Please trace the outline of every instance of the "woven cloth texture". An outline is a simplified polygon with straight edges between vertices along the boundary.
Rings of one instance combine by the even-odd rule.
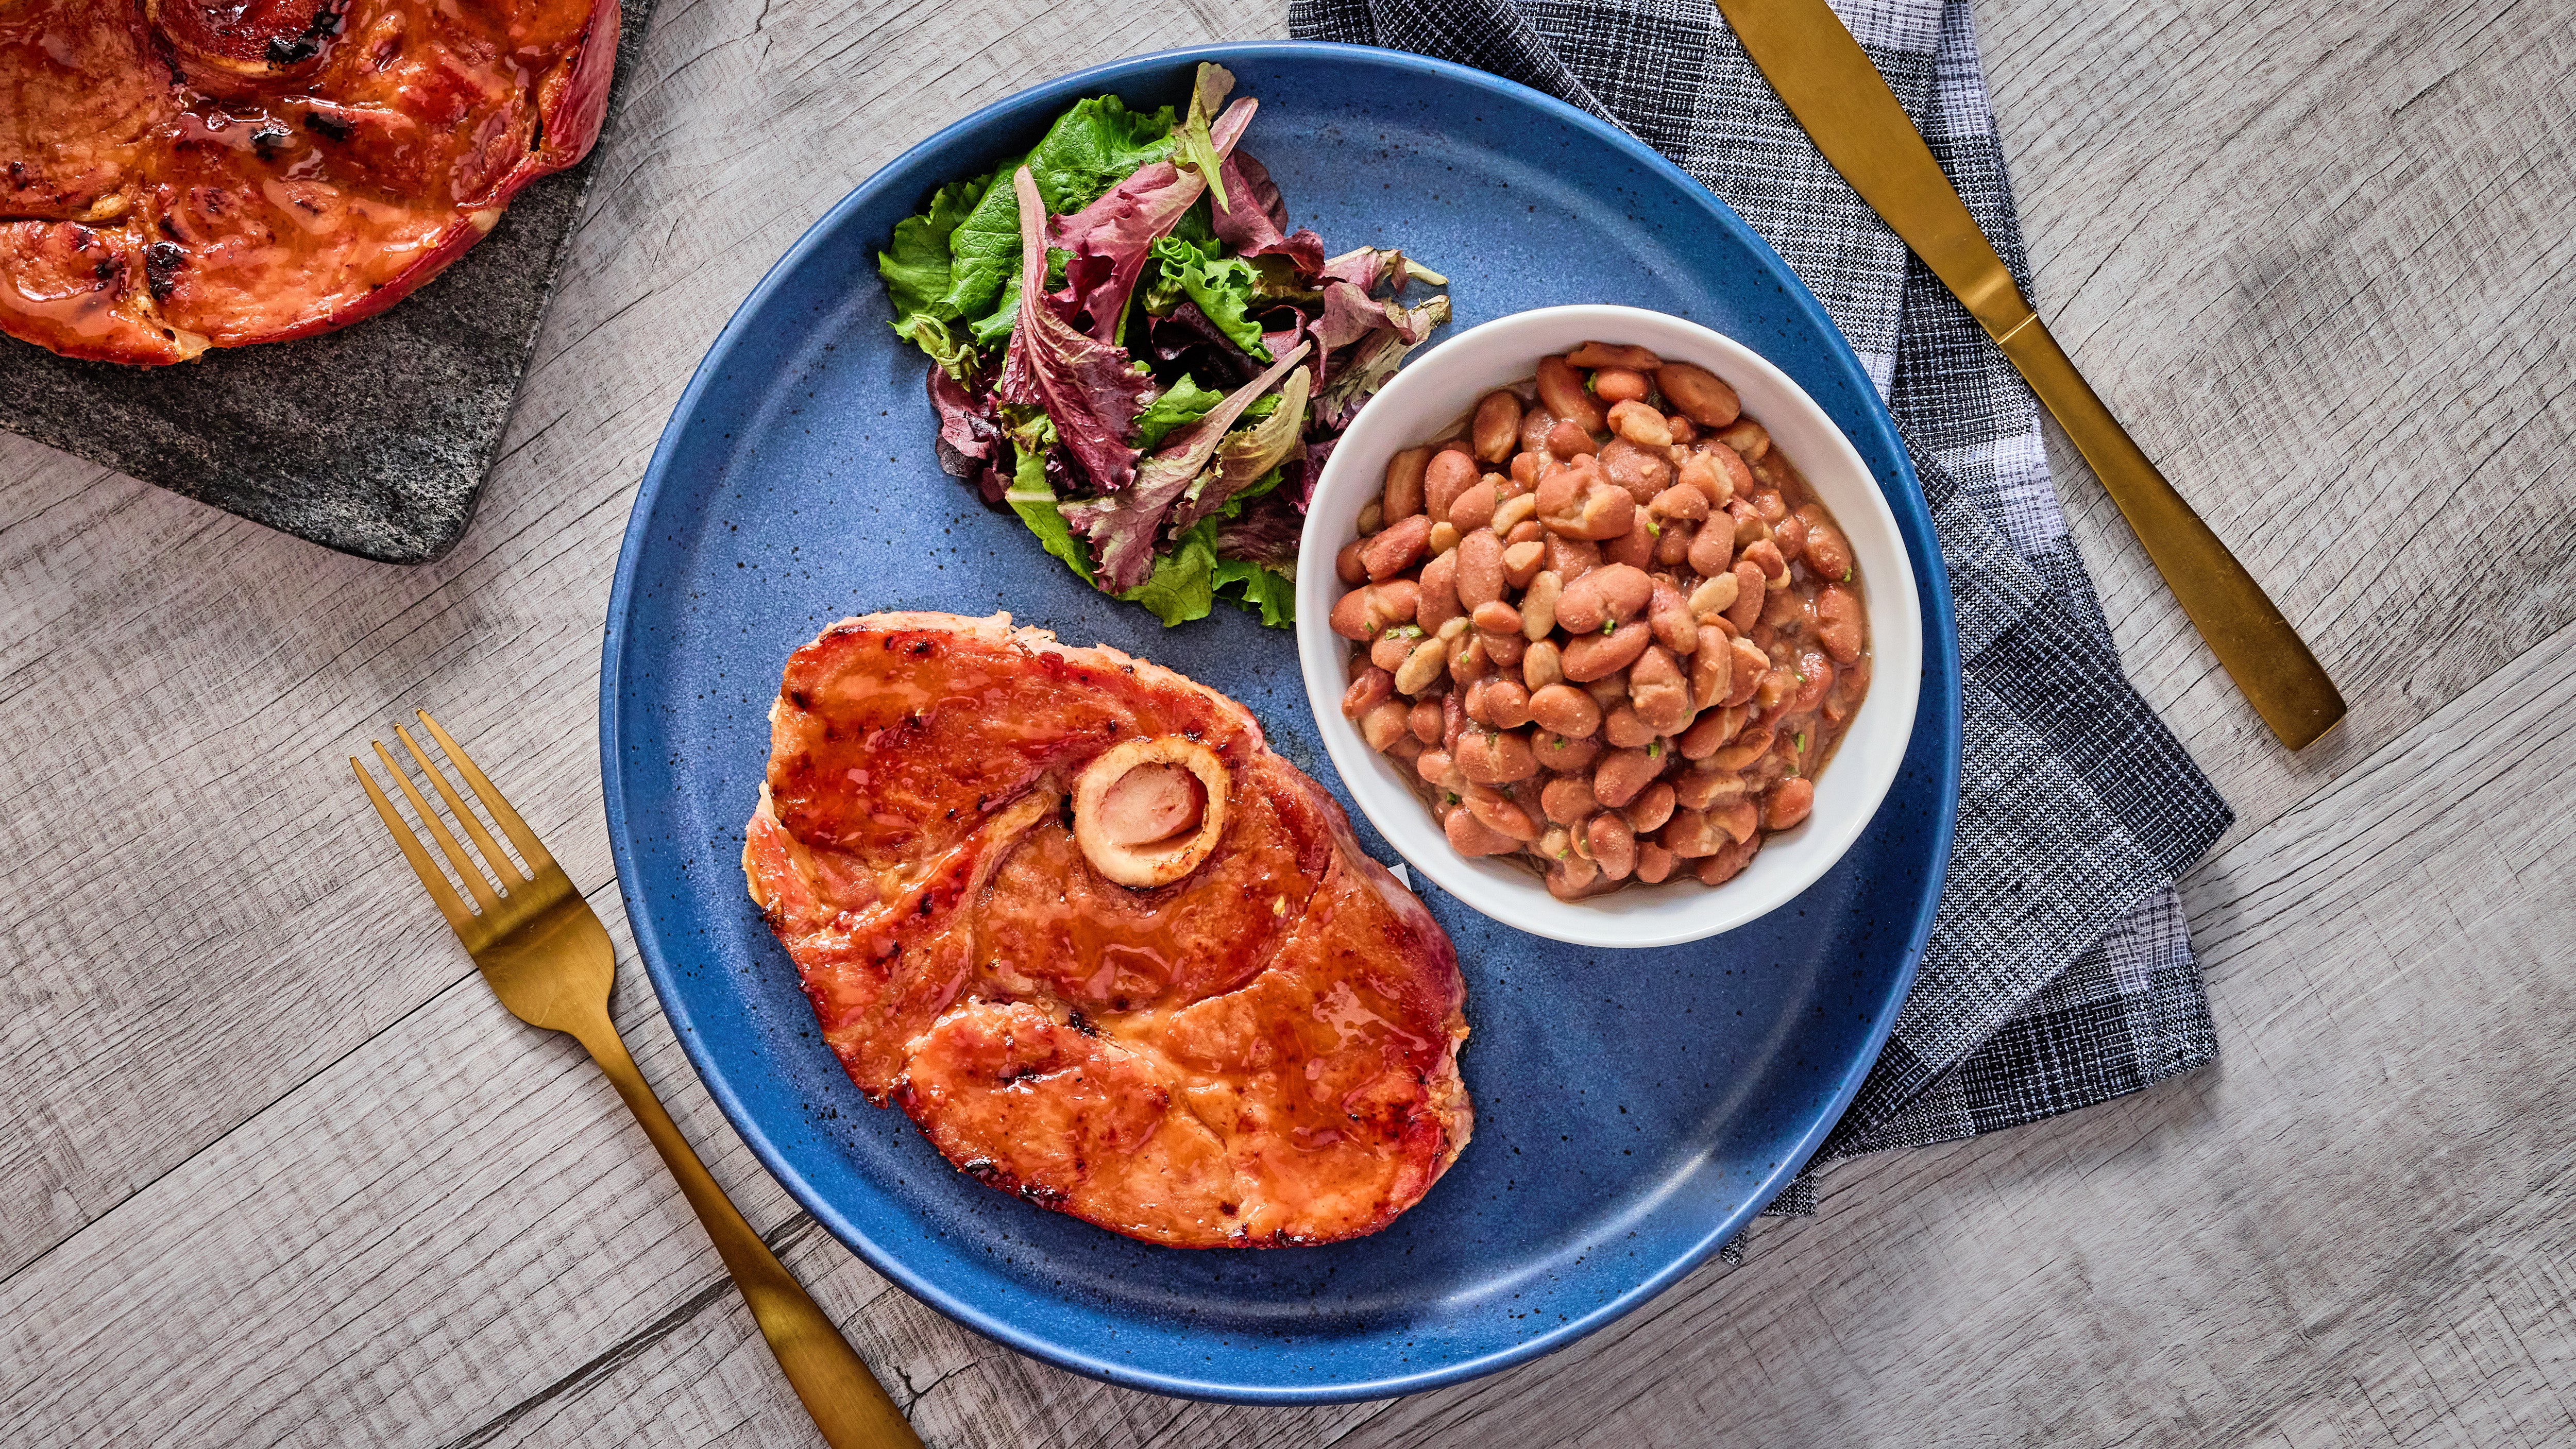
[[[1813,1212],[1819,1171],[1859,1154],[1973,1136],[2099,1102],[2213,1061],[2217,1040],[2173,883],[2232,822],[2230,809],[2128,682],[2049,476],[2034,397],[1964,310],[1822,158],[1707,0],[1291,0],[1293,36],[1384,46],[1452,60],[1525,83],[1623,128],[1707,185],[1780,252],[1832,315],[1886,400],[1919,472],[1953,582],[1964,671],[1964,761],[1957,837],[1931,940],[1888,1044],[1845,1116],[1771,1212]],[[1965,0],[1838,0],[1836,10],[1880,70],[2024,290],[2031,293],[2019,225]]]

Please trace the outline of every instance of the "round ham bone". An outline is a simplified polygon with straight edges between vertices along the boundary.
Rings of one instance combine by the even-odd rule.
[[[1162,886],[1187,876],[1214,850],[1226,823],[1227,776],[1222,761],[1206,745],[1176,735],[1126,741],[1096,756],[1079,774],[1074,793],[1074,835],[1086,858],[1108,879],[1133,887]]]

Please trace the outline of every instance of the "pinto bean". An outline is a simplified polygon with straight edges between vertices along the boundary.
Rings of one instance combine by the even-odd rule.
[[[1662,413],[1641,401],[1617,401],[1609,410],[1608,423],[1624,442],[1648,449],[1669,449],[1673,440]]]
[[[1335,563],[1336,576],[1344,585],[1355,585],[1365,582],[1367,577],[1360,541],[1355,539],[1341,548],[1336,554]]]
[[[1671,852],[1651,841],[1640,841],[1637,848],[1636,879],[1649,884],[1657,884],[1669,879],[1677,862]]]
[[[1608,564],[1565,586],[1555,604],[1554,619],[1559,626],[1577,636],[1600,631],[1607,623],[1624,622],[1643,612],[1651,600],[1655,582],[1644,571],[1628,564]]]
[[[1355,677],[1346,691],[1341,707],[1346,719],[1359,720],[1370,708],[1393,693],[1393,677],[1390,671],[1371,664]]]
[[[1394,455],[1387,466],[1381,498],[1383,518],[1388,521],[1398,520],[1425,511],[1425,471],[1432,458],[1433,449],[1424,447],[1405,450]]]
[[[1605,878],[1614,881],[1624,880],[1633,872],[1636,858],[1636,840],[1633,832],[1623,819],[1615,813],[1604,812],[1593,816],[1585,827],[1585,836],[1592,858]]]
[[[1588,778],[1581,775],[1554,775],[1541,789],[1541,808],[1547,818],[1561,825],[1575,825],[1596,813],[1599,807]]]
[[[1686,482],[1679,482],[1655,496],[1649,503],[1649,512],[1660,521],[1670,522],[1677,520],[1696,522],[1709,516],[1710,504],[1707,495],[1698,488]]]
[[[1691,568],[1705,579],[1712,579],[1728,574],[1731,568],[1737,530],[1734,518],[1723,512],[1714,512],[1703,521],[1694,537],[1688,558]]]
[[[1802,634],[1813,619],[1813,605],[1806,593],[1793,587],[1768,588],[1760,624],[1773,630],[1775,634]]]
[[[1474,453],[1477,458],[1488,463],[1501,463],[1511,456],[1519,434],[1523,409],[1519,397],[1507,389],[1498,389],[1487,394],[1477,406],[1470,432]]]
[[[1713,807],[1707,812],[1709,820],[1737,843],[1742,843],[1752,838],[1760,829],[1760,811],[1755,801],[1750,798],[1742,798],[1725,804]]]
[[[1429,689],[1441,676],[1448,665],[1450,648],[1448,640],[1433,636],[1422,641],[1409,652],[1401,666],[1394,671],[1394,682],[1397,692],[1408,695],[1418,695]]]
[[[1534,695],[1537,691],[1562,680],[1561,660],[1558,647],[1552,640],[1542,639],[1529,645],[1524,655],[1522,666],[1524,683]]]
[[[1383,752],[1392,746],[1401,738],[1409,737],[1410,704],[1406,702],[1390,698],[1373,706],[1360,720],[1361,733],[1371,748]]]
[[[1599,446],[1593,435],[1574,422],[1560,420],[1553,425],[1546,439],[1547,452],[1554,458],[1568,463],[1596,454]]]
[[[1601,407],[1584,385],[1584,379],[1564,357],[1549,357],[1540,359],[1536,368],[1536,384],[1540,402],[1549,412],[1579,428],[1587,434],[1596,434],[1604,430],[1605,420]]]
[[[1703,764],[1675,776],[1676,802],[1680,808],[1704,810],[1741,798],[1748,792],[1742,776],[1713,770]]]
[[[1602,726],[1603,716],[1600,707],[1583,691],[1563,683],[1551,683],[1531,693],[1528,703],[1530,715],[1539,725],[1552,733],[1571,738],[1589,737]]]
[[[1517,851],[1523,843],[1489,826],[1463,805],[1449,811],[1442,823],[1445,834],[1451,846],[1464,856],[1475,857],[1510,854]]]
[[[1445,554],[1454,549],[1460,540],[1460,532],[1454,524],[1444,521],[1431,526],[1428,543],[1431,553],[1435,555]]]
[[[1623,563],[1642,570],[1654,565],[1660,527],[1645,510],[1632,505],[1629,532],[1602,544],[1604,558],[1616,563]]]
[[[1695,441],[1700,430],[1692,420],[1680,413],[1669,413],[1665,417],[1666,426],[1676,444],[1687,444]]]
[[[1850,664],[1859,658],[1864,635],[1864,614],[1858,596],[1837,585],[1827,587],[1816,597],[1817,639],[1829,656],[1839,663]]]
[[[1455,580],[1457,561],[1454,551],[1435,556],[1421,570],[1417,586],[1416,620],[1427,630],[1435,631],[1462,612],[1456,595]]]
[[[1802,822],[1812,812],[1815,790],[1811,779],[1801,776],[1785,780],[1770,794],[1764,810],[1765,828],[1776,831],[1789,829]]]
[[[1382,633],[1370,646],[1369,657],[1372,667],[1389,672],[1390,680],[1393,672],[1400,667],[1420,637],[1418,630],[1398,627]]]
[[[1457,771],[1453,759],[1445,749],[1433,748],[1425,751],[1415,761],[1417,773],[1426,784],[1453,791],[1462,791],[1467,783]]]
[[[1606,747],[1597,734],[1589,737],[1573,738],[1551,732],[1541,732],[1534,736],[1533,750],[1544,766],[1552,771],[1587,774]]]
[[[1479,631],[1476,640],[1477,645],[1496,668],[1508,670],[1519,667],[1527,646],[1527,641],[1517,632],[1485,633]]]
[[[1466,637],[1463,642],[1453,642],[1447,665],[1450,678],[1461,689],[1471,686],[1491,673],[1494,665],[1485,649],[1483,636]]]
[[[1694,618],[1705,621],[1724,614],[1734,602],[1740,586],[1729,569],[1707,576],[1693,591],[1687,604]]]
[[[1479,480],[1479,471],[1472,456],[1466,452],[1446,450],[1429,459],[1425,475],[1425,510],[1433,522],[1447,521],[1453,501]]]
[[[1592,771],[1592,790],[1602,805],[1615,809],[1623,807],[1635,799],[1660,773],[1664,761],[1640,748],[1617,749],[1603,755]]]
[[[1729,485],[1713,459],[1705,452],[1695,450],[1681,459],[1676,468],[1677,486],[1688,486],[1703,495],[1703,500],[1710,509],[1722,508],[1733,496]]]
[[[1722,885],[1745,869],[1759,850],[1762,841],[1757,837],[1741,844],[1729,844],[1713,855],[1695,863],[1693,877],[1703,885],[1712,886]]]
[[[1563,646],[1561,664],[1567,678],[1579,683],[1599,679],[1628,667],[1651,642],[1651,633],[1646,623],[1633,621],[1617,627],[1614,632],[1582,635]]]
[[[1807,543],[1807,527],[1805,521],[1793,512],[1773,526],[1772,539],[1786,561],[1795,562],[1801,558]]]
[[[1833,583],[1848,583],[1854,578],[1854,556],[1847,538],[1834,524],[1820,515],[1808,516],[1813,509],[1811,505],[1799,512],[1805,523],[1806,535],[1804,556],[1810,570],[1818,576]]]
[[[1599,464],[1608,478],[1628,492],[1633,501],[1644,504],[1675,483],[1676,473],[1667,448],[1642,446],[1624,436],[1615,438],[1600,451]]]
[[[1629,670],[1629,697],[1636,716],[1654,736],[1671,735],[1681,730],[1692,718],[1692,699],[1680,668],[1671,652],[1659,645],[1651,645],[1642,652]]]
[[[1441,741],[1444,730],[1443,706],[1438,698],[1418,700],[1413,706],[1407,723],[1415,738],[1427,745],[1436,745]]]
[[[1687,760],[1698,761],[1708,759],[1740,732],[1748,712],[1743,706],[1720,707],[1703,711],[1677,739],[1676,748]]]
[[[1695,528],[1688,521],[1671,521],[1663,524],[1662,531],[1657,540],[1654,556],[1656,564],[1669,568],[1685,564],[1689,548],[1695,536]]]
[[[1526,589],[1532,584],[1544,560],[1544,545],[1534,540],[1508,543],[1502,556],[1507,586],[1517,589]]]
[[[1424,557],[1428,551],[1432,522],[1420,513],[1397,520],[1362,545],[1362,560],[1372,582],[1381,582],[1403,572]]]
[[[1648,396],[1650,385],[1644,373],[1626,367],[1606,366],[1594,370],[1591,385],[1594,396],[1615,410],[1618,405],[1633,402],[1640,403]]]
[[[1636,796],[1622,812],[1627,823],[1637,835],[1650,835],[1668,820],[1676,807],[1677,793],[1673,785],[1663,780],[1657,780]]]
[[[1445,526],[1453,527],[1461,537],[1488,525],[1496,513],[1500,500],[1496,477],[1488,476],[1468,488],[1451,502]]]
[[[1515,729],[1532,721],[1529,692],[1518,682],[1498,677],[1481,681],[1468,692],[1466,707],[1471,718],[1497,729]]]
[[[1591,893],[1598,880],[1599,867],[1593,861],[1569,852],[1549,867],[1545,880],[1546,886],[1552,896],[1569,901],[1581,899]]]
[[[1766,586],[1771,589],[1786,589],[1790,583],[1787,563],[1782,550],[1775,539],[1765,539],[1746,546],[1739,554],[1739,565],[1749,563],[1757,567]]]
[[[1750,629],[1759,621],[1767,587],[1765,574],[1758,563],[1748,559],[1737,563],[1732,570],[1738,586],[1737,598],[1727,611],[1726,617],[1740,631]]]
[[[1471,729],[1462,733],[1452,752],[1461,770],[1472,783],[1494,786],[1506,785],[1530,778],[1539,768],[1528,738],[1523,732]]]
[[[1559,419],[1543,406],[1530,407],[1522,416],[1518,441],[1521,451],[1526,454],[1542,454],[1545,449],[1545,441]]]
[[[1537,841],[1542,833],[1539,826],[1519,804],[1495,789],[1471,784],[1463,794],[1464,803],[1479,821],[1498,832],[1522,843]]]
[[[1520,528],[1523,523],[1534,518],[1537,506],[1533,490],[1509,494],[1499,503],[1489,524],[1497,533],[1508,537]]]
[[[1336,603],[1330,615],[1330,625],[1336,634],[1355,641],[1370,640],[1391,625],[1412,621],[1419,598],[1419,586],[1411,579],[1395,579],[1347,591]]]
[[[1659,576],[1654,579],[1647,616],[1657,642],[1677,655],[1693,654],[1698,646],[1698,625],[1681,593],[1669,579]]]
[[[1715,854],[1731,837],[1703,810],[1684,808],[1676,811],[1656,834],[1656,842],[1680,860],[1693,860]]]
[[[1740,414],[1740,403],[1734,388],[1710,371],[1688,363],[1668,362],[1656,371],[1657,385],[1671,404],[1698,424],[1714,429],[1722,429],[1735,422]]]
[[[1697,643],[1691,659],[1690,680],[1693,704],[1697,709],[1706,710],[1718,705],[1730,689],[1733,660],[1731,641],[1725,633],[1714,625],[1703,624],[1696,627]]]
[[[1641,719],[1631,704],[1621,699],[1605,713],[1601,738],[1615,749],[1646,748],[1659,738],[1658,732]]]
[[[1557,574],[1562,582],[1570,582],[1601,565],[1600,547],[1587,540],[1566,537],[1551,532],[1543,541],[1547,551],[1543,566],[1546,570]]]
[[[1500,598],[1504,582],[1501,540],[1489,530],[1481,529],[1463,538],[1456,552],[1458,561],[1455,587],[1460,604],[1471,612],[1477,605]]]
[[[1769,670],[1769,657],[1761,647],[1744,638],[1737,638],[1729,641],[1730,661],[1730,686],[1719,703],[1730,706],[1745,705],[1754,698]]]
[[[1740,418],[1735,422],[1717,428],[1717,439],[1738,454],[1748,465],[1763,458],[1769,452],[1770,442],[1769,435],[1760,423],[1748,418]]]
[[[1595,369],[1606,367],[1620,367],[1643,373],[1653,373],[1663,364],[1657,354],[1642,346],[1586,341],[1569,353],[1566,361],[1576,368]]]
[[[1836,672],[1834,666],[1822,652],[1806,651],[1799,656],[1797,670],[1800,679],[1790,699],[1789,713],[1804,713],[1816,710],[1832,687]]]
[[[1768,726],[1755,726],[1739,735],[1734,742],[1708,756],[1710,767],[1729,772],[1740,771],[1770,751],[1774,740],[1774,730]]]

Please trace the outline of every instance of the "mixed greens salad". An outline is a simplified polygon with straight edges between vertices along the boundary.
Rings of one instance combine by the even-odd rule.
[[[984,176],[941,186],[922,213],[898,223],[879,261],[899,332],[925,352],[943,469],[974,486],[987,505],[1014,511],[1046,549],[1099,589],[1145,606],[1168,626],[1206,615],[1217,597],[1234,599],[1276,627],[1291,621],[1295,560],[1304,507],[1328,452],[1362,404],[1450,312],[1445,294],[1405,306],[1407,283],[1447,284],[1395,251],[1365,247],[1330,258],[1313,230],[1289,231],[1286,207],[1266,168],[1238,144],[1257,107],[1250,97],[1225,104],[1235,80],[1222,66],[1202,65],[1186,115],[1132,110],[1116,95],[1078,101],[1027,154]]]

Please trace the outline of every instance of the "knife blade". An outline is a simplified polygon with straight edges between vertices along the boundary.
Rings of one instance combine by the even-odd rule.
[[[1714,0],[1750,56],[1821,153],[1959,300],[2017,369],[2097,474],[2186,614],[2269,728],[2293,751],[2316,741],[2344,717],[2346,705],[2328,674],[2267,594],[2133,441],[2040,321],[1888,85],[1826,0]]]

